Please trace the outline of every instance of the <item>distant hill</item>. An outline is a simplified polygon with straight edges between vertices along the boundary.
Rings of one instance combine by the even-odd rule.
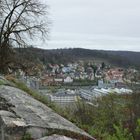
[[[140,52],[121,51],[111,51],[95,50],[83,49],[79,48],[67,49],[59,49],[47,50],[36,48],[31,47],[27,48],[17,48],[16,50],[19,54],[19,55],[28,60],[35,61],[39,61],[45,64],[50,63],[62,63],[64,64],[69,62],[73,62],[79,60],[97,60],[106,61],[113,65],[115,65],[123,67],[133,67],[140,68]]]

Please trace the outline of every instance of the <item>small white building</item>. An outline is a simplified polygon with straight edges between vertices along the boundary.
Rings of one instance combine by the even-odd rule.
[[[64,83],[72,83],[73,81],[73,79],[69,76],[68,76],[64,79]]]
[[[54,81],[57,82],[63,82],[63,79],[61,78],[55,78]]]

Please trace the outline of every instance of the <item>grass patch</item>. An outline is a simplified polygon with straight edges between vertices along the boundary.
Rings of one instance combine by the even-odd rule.
[[[11,83],[3,77],[1,78],[0,76],[0,85],[11,85]]]
[[[2,80],[0,80],[0,85],[4,85],[6,83]]]

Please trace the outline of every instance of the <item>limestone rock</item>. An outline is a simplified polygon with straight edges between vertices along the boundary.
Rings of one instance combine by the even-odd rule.
[[[55,135],[51,135],[53,136],[50,136],[39,139],[37,140],[77,140],[75,139],[69,138],[65,136]]]
[[[21,136],[27,133],[30,133],[34,139],[38,139],[45,136],[50,133],[57,134],[67,133],[77,135],[77,137],[82,138],[82,137],[86,140],[92,140],[93,138],[88,134],[74,125],[74,124],[65,119],[56,113],[51,109],[45,105],[38,101],[33,98],[23,91],[13,87],[7,86],[2,85],[1,87],[0,85],[0,104],[2,105],[0,109],[0,125],[1,129],[0,134],[0,139],[3,140],[18,140],[22,137]],[[6,139],[1,139],[4,138]]]

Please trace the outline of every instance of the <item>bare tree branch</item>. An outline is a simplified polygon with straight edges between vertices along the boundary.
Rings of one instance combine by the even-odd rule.
[[[35,37],[39,37],[43,40],[46,36],[47,37],[49,31],[48,24],[49,24],[47,16],[47,7],[46,5],[41,3],[41,0],[0,0],[0,67],[4,67],[5,64],[6,66],[6,57],[9,55],[4,55],[6,54],[6,50],[8,46],[25,47],[30,45],[32,44],[28,44],[29,40],[33,40],[37,38]]]
[[[0,47],[4,41],[8,42],[9,36],[11,39],[11,35],[18,32],[20,37],[22,35],[19,33],[23,32],[30,36],[31,39],[33,39],[32,36],[34,36],[37,31],[39,35],[41,32],[42,37],[47,35],[48,33],[48,24],[45,20],[42,23],[44,14],[46,14],[46,6],[42,5],[39,0],[12,0],[6,1],[8,0],[2,0],[3,8],[4,15],[2,25],[1,23],[0,36]]]

